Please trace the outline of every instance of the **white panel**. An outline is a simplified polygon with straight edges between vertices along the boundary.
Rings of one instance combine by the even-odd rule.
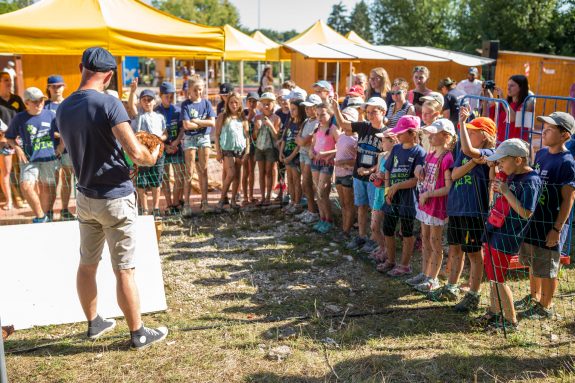
[[[0,237],[3,243],[0,259],[0,314],[3,324],[13,324],[18,330],[35,326],[86,321],[76,293],[76,273],[79,260],[79,227],[76,221],[50,223],[0,226]],[[153,216],[139,216],[137,223],[136,280],[140,295],[142,313],[161,311],[167,308],[160,260],[156,237]],[[110,262],[108,247],[104,246],[103,258],[98,270],[98,312],[105,317],[119,317],[123,315],[116,302],[115,278]]]

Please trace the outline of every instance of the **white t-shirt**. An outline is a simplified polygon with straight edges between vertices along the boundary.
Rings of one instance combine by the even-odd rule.
[[[319,122],[317,118],[312,120],[307,118],[304,124],[301,135],[302,138],[305,138],[313,134],[316,128],[318,127],[319,123]],[[304,149],[308,149],[309,145],[301,148],[300,152]]]
[[[473,95],[480,96],[482,92],[482,81],[475,79],[472,83],[467,79],[461,81],[457,84],[456,89],[462,91],[467,95]],[[479,101],[475,99],[470,99],[469,102],[472,109],[478,109]]]
[[[166,124],[164,116],[160,113],[154,112],[150,112],[146,113],[141,113],[132,121],[131,125],[134,132],[143,131],[153,134],[161,138],[163,134],[166,130]]]

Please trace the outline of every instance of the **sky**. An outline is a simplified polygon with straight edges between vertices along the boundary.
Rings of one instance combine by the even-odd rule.
[[[298,32],[302,32],[314,23],[319,19],[326,21],[331,11],[333,5],[338,3],[340,0],[229,0],[239,9],[240,15],[240,21],[242,25],[250,29],[258,29],[258,3],[261,5],[260,12],[261,28],[282,31],[294,29]],[[350,12],[359,0],[341,0]]]

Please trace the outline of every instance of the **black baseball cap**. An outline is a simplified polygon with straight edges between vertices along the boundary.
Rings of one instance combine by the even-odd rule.
[[[219,94],[227,94],[233,91],[233,86],[229,83],[221,83],[219,87]]]
[[[258,100],[258,102],[260,98],[257,92],[249,92],[247,95],[246,99],[248,100],[251,99]]]
[[[82,58],[82,66],[87,69],[94,72],[106,72],[117,69],[116,61],[110,52],[103,48],[99,47],[91,47],[86,49],[83,53]]]

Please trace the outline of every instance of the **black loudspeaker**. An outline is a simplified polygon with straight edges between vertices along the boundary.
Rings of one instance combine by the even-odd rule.
[[[482,44],[482,56],[490,58],[497,60],[499,51],[500,41],[498,40],[485,40]],[[482,72],[485,80],[494,80],[495,76],[496,65],[496,61],[491,64],[484,66]]]

